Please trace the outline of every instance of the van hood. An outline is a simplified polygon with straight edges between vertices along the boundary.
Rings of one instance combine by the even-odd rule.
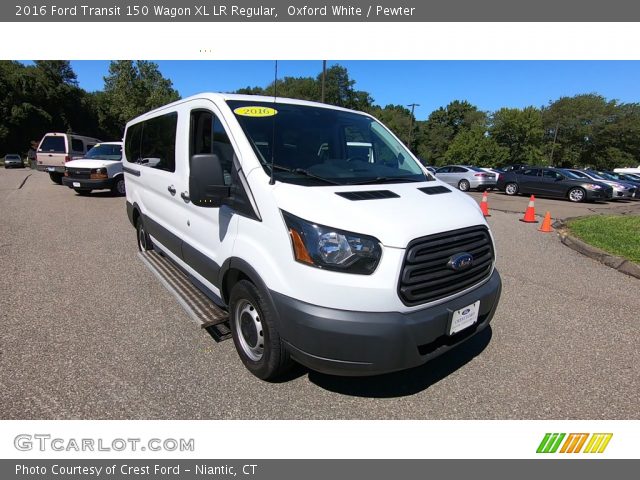
[[[324,186],[310,187],[277,182],[273,190],[276,201],[280,209],[311,222],[334,228],[376,237],[386,247],[405,248],[413,239],[441,232],[477,225],[487,225],[477,202],[471,197],[437,180],[423,182],[395,184],[379,184],[352,186]],[[398,197],[360,200],[353,200],[337,194],[347,192],[372,192],[391,192]],[[437,186],[446,188],[448,193],[430,194],[424,193],[420,188]],[[386,193],[378,196],[390,196]]]
[[[121,164],[121,161],[115,161],[95,159],[77,159],[65,163],[65,167],[78,168],[105,168],[110,166],[114,164]]]

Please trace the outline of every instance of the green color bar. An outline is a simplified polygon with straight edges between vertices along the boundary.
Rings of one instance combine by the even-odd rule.
[[[543,453],[544,449],[545,446],[551,435],[550,433],[546,433],[542,441],[536,451],[536,453]]]
[[[556,452],[560,445],[566,434],[564,433],[560,433],[555,444],[553,446],[550,452],[551,453],[556,453]]]

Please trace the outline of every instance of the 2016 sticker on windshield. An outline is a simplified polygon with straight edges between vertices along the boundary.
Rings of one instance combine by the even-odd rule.
[[[234,112],[236,115],[250,117],[270,117],[275,115],[279,112],[277,110],[269,107],[255,106],[244,106],[244,107],[235,108]]]

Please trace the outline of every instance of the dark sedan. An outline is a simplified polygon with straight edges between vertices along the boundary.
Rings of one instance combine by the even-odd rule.
[[[556,197],[565,198],[573,202],[604,200],[612,198],[613,190],[611,186],[601,183],[582,179],[565,170],[555,168],[539,167],[531,167],[516,171],[507,172],[498,179],[497,188],[509,195],[524,194],[528,195],[533,194],[545,197]]]

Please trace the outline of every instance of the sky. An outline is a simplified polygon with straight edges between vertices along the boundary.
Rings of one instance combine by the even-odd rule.
[[[598,93],[609,99],[615,99],[625,103],[640,102],[640,61],[371,61],[327,61],[327,66],[339,64],[347,68],[351,79],[356,80],[355,89],[369,91],[377,105],[397,104],[404,105],[415,103],[421,105],[415,108],[416,119],[425,120],[432,111],[457,99],[469,101],[483,111],[494,111],[502,107],[542,106],[563,96],[571,96],[582,93]],[[171,80],[182,97],[205,91],[229,92],[245,86],[266,86],[274,79],[274,61],[157,61],[163,75]],[[108,72],[109,61],[83,61],[71,61],[81,87],[89,91],[102,90],[103,78]],[[279,78],[286,76],[316,76],[322,70],[322,61],[278,61]]]

